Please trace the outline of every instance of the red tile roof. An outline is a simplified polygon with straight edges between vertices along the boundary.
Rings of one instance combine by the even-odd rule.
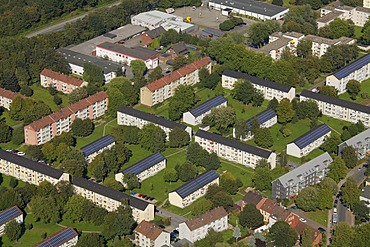
[[[41,73],[41,75],[57,80],[65,83],[80,87],[84,82],[84,81],[73,77],[56,72],[52,70],[48,69],[45,68]]]
[[[150,240],[155,241],[158,237],[163,231],[160,227],[154,224],[144,220],[140,222],[140,223],[135,229],[134,231],[139,233],[145,236],[150,239]]]
[[[220,219],[228,215],[224,208],[222,207],[218,207],[194,218],[187,220],[185,223],[191,231],[192,231],[208,224],[215,221]]]
[[[19,96],[23,98],[27,98],[26,97],[20,94],[13,92],[12,91],[1,88],[0,89],[0,96],[10,99],[14,100],[17,96]]]
[[[260,209],[270,214],[272,214],[277,204],[272,200],[268,198],[267,198],[261,206]]]
[[[311,230],[311,235],[312,241],[316,242],[318,238],[320,239],[322,238],[321,234],[322,235],[318,230],[310,226],[305,223],[299,221],[297,225],[294,227],[293,227],[299,235],[302,235],[305,229],[307,228]]]
[[[25,127],[30,128],[31,128],[36,131],[39,129],[43,128],[61,119],[64,119],[75,113],[80,110],[84,109],[93,104],[108,98],[108,97],[107,93],[103,92],[99,92],[79,101],[67,107],[63,108],[57,112],[55,112],[36,121]]]
[[[153,92],[169,84],[174,81],[175,81],[188,74],[194,71],[203,67],[211,62],[211,59],[208,57],[204,57],[175,71],[145,86],[152,92]]]

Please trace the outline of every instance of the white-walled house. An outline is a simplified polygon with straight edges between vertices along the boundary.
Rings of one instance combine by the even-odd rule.
[[[67,228],[65,228],[59,231],[35,245],[35,247],[71,247],[76,245],[78,241],[78,233],[71,227]]]
[[[251,82],[254,87],[259,90],[263,93],[265,99],[270,100],[276,98],[279,102],[283,99],[286,98],[292,101],[295,97],[295,88],[285,85],[271,81],[263,79],[243,73],[231,70],[225,70],[222,75],[222,87],[228,89],[232,90],[234,88],[234,84],[237,80],[242,79]]]
[[[5,226],[10,222],[13,220],[14,220],[19,224],[23,223],[23,212],[16,206],[9,208],[4,210],[0,212],[0,238],[5,232]]]
[[[219,185],[219,176],[214,170],[210,170],[200,175],[194,179],[181,186],[175,190],[169,193],[169,203],[180,208],[184,208],[188,206],[201,197],[205,195],[209,186],[215,184]]]
[[[153,223],[144,220],[140,222],[140,224],[135,228],[134,233],[134,237],[133,242],[135,246],[142,247],[155,247],[170,246],[170,233],[165,231],[161,228]]]
[[[85,158],[87,163],[91,163],[93,159],[104,151],[110,149],[115,145],[115,141],[113,137],[110,135],[106,135],[91,143],[81,148],[82,153]]]
[[[217,232],[221,232],[228,229],[228,214],[223,207],[218,207],[216,208],[196,217],[190,219],[185,222],[179,224],[179,238],[182,239],[184,238],[193,243],[206,237],[210,228]]]
[[[232,139],[226,138],[220,135],[201,130],[199,129],[195,135],[195,140],[201,147],[205,149],[210,153],[214,152],[221,158],[244,165],[253,168],[257,165],[260,160],[265,159],[270,165],[273,170],[276,165],[276,154],[268,150],[257,147],[238,141]]]
[[[183,113],[183,122],[194,126],[197,125],[201,124],[204,117],[210,113],[212,109],[216,108],[225,107],[227,106],[227,100],[222,96],[216,96],[187,112]]]
[[[331,130],[330,127],[325,124],[324,124],[317,126],[312,129],[296,139],[292,142],[287,144],[287,154],[296,157],[300,158],[307,155],[308,154],[315,149],[321,146],[325,141],[327,137],[331,134]]]

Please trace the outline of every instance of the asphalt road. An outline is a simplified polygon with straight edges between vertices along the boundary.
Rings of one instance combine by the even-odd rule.
[[[174,229],[178,227],[180,223],[184,222],[188,219],[187,218],[173,213],[163,209],[159,208],[157,208],[157,211],[159,212],[155,213],[162,217],[171,217],[171,225]]]
[[[79,15],[67,20],[61,22],[56,24],[42,29],[31,33],[25,36],[28,38],[29,38],[40,35],[49,33],[56,32],[64,30],[64,26],[69,23],[72,23],[87,16],[90,12],[94,11],[94,9],[90,11],[83,14]],[[119,2],[111,3],[113,4],[106,6],[109,8],[120,4],[120,0]]]

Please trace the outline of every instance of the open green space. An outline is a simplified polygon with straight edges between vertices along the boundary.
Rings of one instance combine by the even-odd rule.
[[[12,177],[10,176],[6,176],[8,175],[1,174],[3,180],[1,184],[0,182],[0,185],[1,187],[12,188],[9,186],[9,182]],[[21,187],[25,185],[25,182],[18,180],[18,184],[17,187]]]
[[[358,26],[354,26],[354,34],[356,39],[358,40],[362,37],[362,33],[361,30],[362,32],[362,27]]]
[[[369,98],[370,96],[370,79],[366,80],[361,83],[361,90],[359,94],[357,96],[355,100],[352,100],[347,92],[344,93],[339,95],[338,97],[341,99],[353,102],[363,104],[368,103],[369,99],[363,99],[361,96],[361,94],[367,94]]]
[[[80,231],[94,231],[101,232],[102,230],[102,226],[97,226],[92,223],[88,222],[78,222],[80,223],[74,222],[69,221],[71,220],[64,220],[60,222],[59,225],[67,227],[72,227],[77,229]]]
[[[288,155],[288,159],[293,162],[300,164],[302,164],[307,162],[311,160],[324,153],[324,151],[318,148],[316,149],[315,149],[307,155],[301,158],[299,158]]]
[[[317,210],[319,211],[309,212],[305,212],[306,217],[317,222],[326,227],[327,226],[328,210],[322,210],[324,211]]]
[[[61,106],[57,106],[54,102],[53,97],[49,92],[47,88],[44,88],[37,84],[35,84],[31,86],[31,87],[33,91],[33,95],[31,97],[37,101],[41,101],[48,105],[54,113],[56,111],[61,107],[65,107],[69,105],[68,96],[64,94],[60,93],[57,94],[62,98],[62,102]]]
[[[6,119],[5,120],[7,124],[7,125],[12,126],[22,123],[21,121],[16,121],[10,118],[9,111],[8,112],[7,110],[3,112],[2,117]]]

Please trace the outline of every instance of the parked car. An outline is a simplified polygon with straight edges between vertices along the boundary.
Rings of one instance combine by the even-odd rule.
[[[17,152],[17,155],[22,156],[26,155],[25,154],[24,152]]]
[[[304,223],[308,222],[303,218],[300,218],[299,220]]]
[[[139,197],[143,197],[144,196],[141,192],[138,196]]]
[[[318,229],[321,233],[325,233],[326,231],[324,228],[320,227]]]
[[[299,208],[295,205],[294,205],[289,208],[291,209],[295,209]]]
[[[136,192],[131,192],[131,195],[136,195],[138,193]]]

